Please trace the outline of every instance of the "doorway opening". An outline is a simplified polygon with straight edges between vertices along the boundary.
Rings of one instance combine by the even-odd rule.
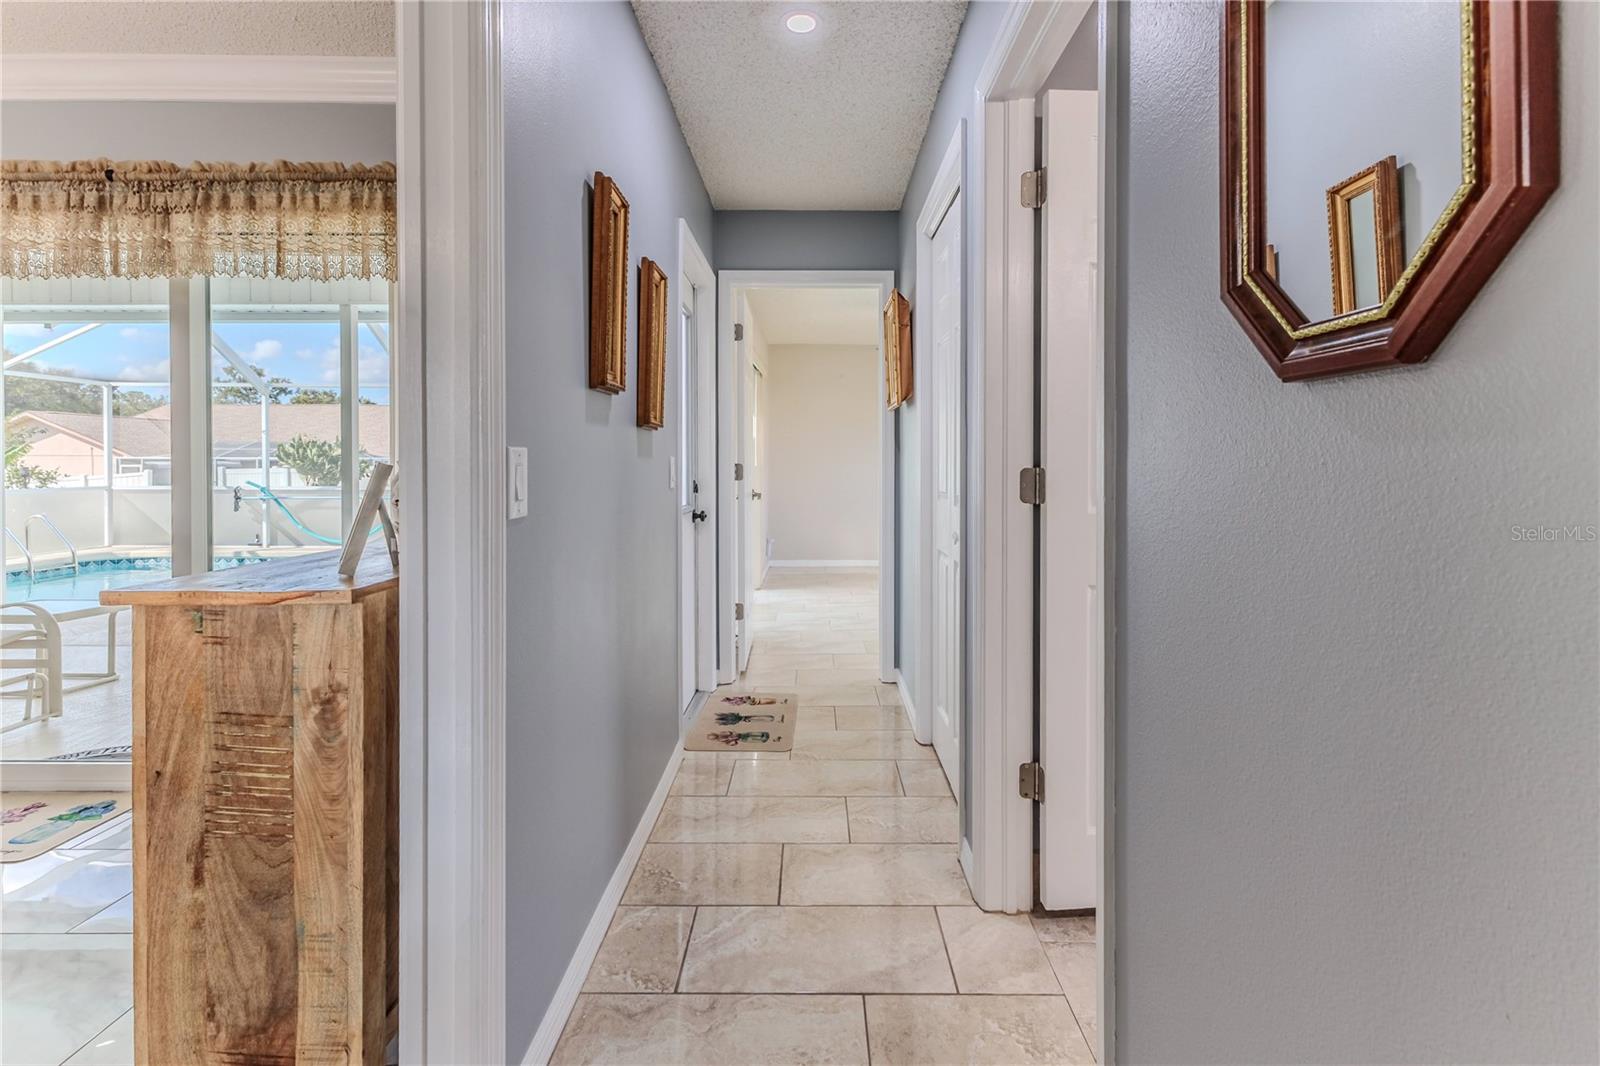
[[[764,629],[773,642],[779,634],[778,588],[828,585],[870,588],[865,606],[853,603],[832,634],[808,633],[803,641],[814,655],[845,655],[850,659],[828,682],[849,680],[850,689],[832,695],[858,697],[897,680],[895,652],[895,520],[894,413],[886,406],[881,313],[894,287],[891,271],[724,271],[720,273],[719,461],[718,586],[718,682],[731,685],[745,676]],[[802,654],[797,643],[778,655]]]
[[[981,200],[978,241],[982,291],[971,302],[978,355],[967,425],[972,436],[971,677],[970,817],[974,895],[985,908],[1053,913],[1090,936],[1062,951],[1056,971],[1098,1061],[1115,1061],[1115,1033],[1097,1020],[1114,1016],[1111,804],[1114,733],[1108,725],[1113,647],[1109,553],[1116,507],[1115,374],[1107,370],[1119,345],[1115,312],[1118,70],[1121,10],[1094,0],[1058,0],[1014,8],[979,77],[973,191]]]

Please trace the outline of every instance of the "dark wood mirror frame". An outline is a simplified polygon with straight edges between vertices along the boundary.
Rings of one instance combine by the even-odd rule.
[[[1559,184],[1557,4],[1546,0],[1465,0],[1462,6],[1468,29],[1463,35],[1464,102],[1474,117],[1462,148],[1471,154],[1463,173],[1470,174],[1382,304],[1312,324],[1268,272],[1263,149],[1258,131],[1263,130],[1263,40],[1265,3],[1260,0],[1225,0],[1221,31],[1221,241],[1222,299],[1281,379],[1298,380],[1427,360]]]

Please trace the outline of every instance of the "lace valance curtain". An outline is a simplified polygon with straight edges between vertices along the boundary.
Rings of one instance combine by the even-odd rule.
[[[68,162],[0,161],[0,274],[16,278],[241,276],[323,281],[344,278],[396,278],[395,167],[391,164],[349,166],[329,163],[177,164],[96,160]]]

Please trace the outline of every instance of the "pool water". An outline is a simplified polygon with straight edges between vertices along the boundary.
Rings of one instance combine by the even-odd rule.
[[[5,603],[41,600],[97,600],[100,592],[169,579],[172,575],[171,557],[126,557],[83,561],[76,573],[68,566],[40,570],[31,578],[26,570],[11,570],[6,573],[4,591]],[[230,568],[261,560],[232,556],[213,558],[213,570]]]

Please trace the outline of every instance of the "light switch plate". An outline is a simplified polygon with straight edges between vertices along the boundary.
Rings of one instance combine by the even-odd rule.
[[[528,450],[524,447],[508,447],[507,463],[508,519],[516,519],[526,517],[528,513]]]

